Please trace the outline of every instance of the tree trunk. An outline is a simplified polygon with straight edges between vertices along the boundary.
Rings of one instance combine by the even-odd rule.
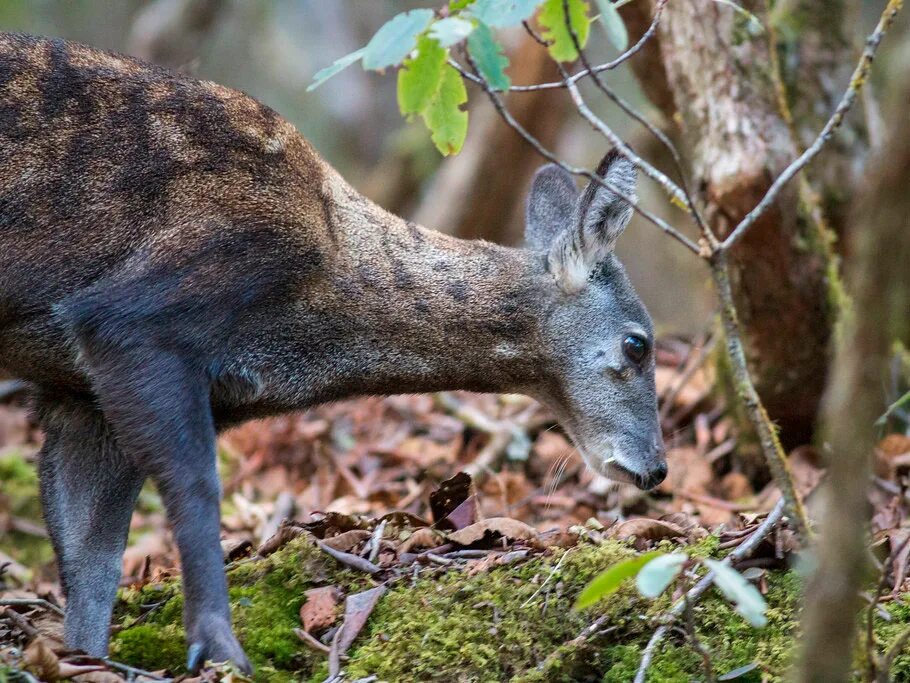
[[[754,207],[783,168],[797,156],[798,148],[785,113],[781,109],[770,33],[751,30],[748,17],[724,4],[706,0],[679,0],[667,4],[658,34],[666,82],[672,93],[683,139],[688,141],[693,178],[707,205],[707,217],[718,234],[725,235]],[[759,392],[772,419],[781,426],[784,444],[803,443],[810,437],[823,391],[828,362],[828,346],[837,310],[829,286],[831,262],[819,213],[804,209],[798,183],[792,183],[731,255],[732,282],[744,335],[747,356]],[[766,22],[765,3],[753,0],[741,4]]]
[[[873,424],[886,408],[881,394],[891,346],[895,339],[910,342],[910,235],[908,228],[910,197],[905,188],[910,174],[910,137],[906,133],[906,113],[910,100],[910,82],[908,78],[890,122],[883,150],[867,173],[866,189],[853,214],[852,230],[854,259],[848,266],[848,279],[854,298],[853,313],[836,358],[825,403],[826,423],[831,449],[822,532],[818,550],[819,568],[809,587],[804,616],[804,647],[801,681],[834,682],[851,679],[853,643],[866,562],[867,490],[871,472],[870,461],[875,438]]]
[[[858,55],[852,33],[860,18],[859,4],[838,0],[784,0],[774,6],[772,21],[787,105],[791,114],[794,132],[801,150],[809,146],[834,110],[849,80]],[[861,107],[855,107],[842,124],[840,130],[806,171],[828,223],[836,235],[843,236],[850,200],[868,151],[868,135]]]

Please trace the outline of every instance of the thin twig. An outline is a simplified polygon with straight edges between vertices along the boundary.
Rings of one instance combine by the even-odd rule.
[[[812,144],[778,176],[759,203],[742,220],[720,245],[721,250],[728,250],[746,234],[749,229],[773,203],[785,185],[815,157],[832,137],[834,132],[840,125],[853,104],[866,79],[877,49],[894,18],[903,5],[903,0],[889,0],[873,33],[868,37],[860,59],[852,75],[848,86],[834,112]]]
[[[910,627],[907,627],[897,636],[888,650],[879,663],[879,676],[878,680],[883,682],[890,681],[889,673],[894,660],[897,656],[905,647],[910,639]]]
[[[683,596],[684,607],[683,610],[685,617],[685,632],[694,650],[699,654],[702,659],[706,680],[709,683],[714,683],[715,679],[710,654],[700,641],[696,631],[693,606],[686,592]]]
[[[522,603],[521,608],[525,607],[532,602],[534,598],[538,595],[549,582],[559,571],[563,561],[570,553],[572,549],[567,549],[562,555],[556,564],[551,570],[547,577],[530,597]]]
[[[389,520],[383,519],[373,532],[370,544],[370,551],[367,559],[374,564],[378,557],[381,548],[381,544],[388,521]]]
[[[337,550],[320,540],[315,540],[318,547],[340,563],[363,572],[373,575],[383,572],[381,568],[370,561],[353,554],[344,552]]]
[[[874,631],[874,615],[886,587],[894,563],[910,542],[910,535],[895,548],[891,550],[882,568],[880,578],[874,595],[870,599],[870,603],[867,610],[866,619],[867,680],[874,680],[878,674],[877,669],[883,670],[886,675],[891,666],[884,666],[884,660],[879,661],[876,655],[875,647],[876,643]]]
[[[531,145],[540,155],[561,168],[574,175],[582,176],[612,192],[630,204],[635,211],[696,254],[700,254],[701,250],[695,243],[667,222],[643,208],[627,194],[604,179],[589,170],[567,164],[559,159],[555,154],[546,148],[515,119],[505,106],[500,96],[489,84],[486,80],[478,76],[478,82],[486,93],[503,120]],[[475,66],[468,55],[467,60]]]
[[[36,598],[11,598],[7,599],[0,599],[0,606],[8,606],[12,607],[21,606],[39,606],[53,611],[62,616],[64,615],[64,610],[50,602],[44,599]]]
[[[656,629],[644,650],[635,678],[633,683],[644,683],[646,673],[656,651],[657,647],[677,618],[683,613],[687,601],[692,604],[698,601],[707,590],[712,586],[714,579],[714,572],[709,572],[691,589],[666,612],[663,623]],[[784,512],[784,502],[782,498],[749,538],[727,556],[722,562],[729,565],[736,561],[744,559],[750,556],[782,520]]]
[[[665,175],[633,152],[608,126],[587,107],[576,85],[572,83],[561,64],[557,62],[557,66],[565,81],[577,110],[595,129],[600,132],[638,168],[661,185],[670,195],[672,200],[688,211],[711,244],[716,244],[713,233],[704,221],[693,200],[687,184],[679,153],[668,138],[609,88],[592,68],[571,21],[568,0],[563,0],[563,9],[566,25],[575,48],[583,64],[591,73],[596,86],[629,116],[636,120],[655,136],[671,154],[681,181],[681,186],[677,185]]]
[[[330,654],[331,649],[302,628],[294,628],[293,633],[305,644],[315,651],[325,654]]]
[[[678,380],[662,399],[662,404],[659,415],[661,421],[665,420],[668,416],[678,395],[704,363],[710,355],[716,345],[717,339],[717,335],[712,335],[708,340],[695,350],[695,354],[691,356]]]
[[[786,504],[794,528],[800,537],[808,539],[811,532],[807,515],[794,483],[788,459],[776,431],[758,394],[750,374],[741,337],[725,254],[721,251],[714,254],[710,262],[712,275],[721,304],[721,314],[728,356],[731,366],[736,392],[758,436],[765,460]]]
[[[564,80],[521,86],[511,86],[507,89],[490,88],[496,93],[511,92],[533,92],[551,89],[562,89],[568,87],[568,83],[574,84],[591,74],[596,74],[615,69],[641,50],[656,32],[665,6],[669,0],[658,0],[652,22],[649,27],[637,42],[613,60],[593,67],[583,69]],[[485,81],[482,76],[468,71],[455,60],[450,59],[449,64],[455,68],[464,78],[478,85],[483,86]]]
[[[0,610],[0,618],[5,618],[12,622],[17,628],[29,638],[33,638],[40,632],[31,624],[27,618],[9,607],[5,607]]]
[[[174,679],[162,677],[149,671],[135,667],[107,658],[100,659],[108,666],[125,672],[133,676],[140,676],[164,683],[168,683]]]

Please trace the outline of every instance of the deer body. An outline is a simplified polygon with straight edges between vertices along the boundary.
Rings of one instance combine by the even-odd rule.
[[[391,215],[359,195],[278,114],[239,92],[66,41],[1,34],[0,49],[0,369],[33,385],[37,416],[47,436],[40,457],[42,499],[67,598],[66,635],[69,644],[97,655],[106,652],[109,623],[131,511],[144,479],[155,479],[171,519],[184,570],[185,617],[192,669],[205,658],[249,664],[231,631],[220,549],[215,441],[216,431],[242,421],[354,395],[461,389],[530,393],[551,405],[592,465],[605,473],[653,486],[664,474],[650,354],[630,362],[629,335],[650,344],[650,321],[610,250],[629,215],[612,194],[592,186],[579,198],[570,179],[551,166],[538,175],[529,206],[529,250],[449,238]],[[610,156],[601,171],[616,182],[629,181],[628,163]]]

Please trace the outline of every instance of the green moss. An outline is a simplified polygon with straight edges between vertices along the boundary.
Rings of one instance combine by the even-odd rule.
[[[339,585],[350,591],[359,591],[372,584],[361,576],[339,566],[305,539],[297,539],[264,560],[239,562],[228,570],[229,594],[235,631],[259,674],[259,680],[287,680],[291,673],[308,675],[324,658],[303,646],[292,630],[299,625],[299,611],[306,590],[315,585]],[[111,646],[113,656],[145,668],[181,671],[185,660],[185,634],[181,624],[183,603],[179,581],[148,585],[138,590],[125,590],[121,592],[114,619],[124,628],[114,635]],[[173,647],[159,647],[164,640],[177,644]]]
[[[40,500],[37,474],[34,465],[26,460],[25,456],[17,450],[0,456],[0,508],[15,517],[37,523],[41,522]],[[37,567],[50,563],[53,559],[53,551],[50,543],[47,539],[31,534],[13,531],[0,537],[0,550],[27,567]]]
[[[598,572],[636,552],[626,543],[610,541],[598,545],[586,543],[567,551],[558,549],[523,563],[499,567],[474,575],[458,570],[425,570],[415,582],[405,576],[392,582],[350,651],[344,666],[348,681],[375,674],[382,681],[508,681],[526,683],[584,681],[627,682],[634,677],[643,649],[653,631],[653,620],[669,606],[668,595],[655,602],[640,599],[631,583],[591,609],[578,614],[569,608],[585,584]],[[257,669],[256,681],[323,681],[327,673],[326,658],[298,642],[293,634],[304,592],[315,585],[336,585],[349,594],[376,585],[370,578],[341,567],[302,537],[266,559],[239,563],[228,571],[235,630]],[[694,607],[698,637],[711,654],[716,675],[754,663],[757,667],[737,681],[783,681],[794,656],[801,582],[796,572],[768,572],[768,627],[752,629],[714,589]],[[180,612],[182,605],[178,582],[123,592],[116,616],[123,627],[114,637],[113,654],[120,660],[149,669],[168,668],[179,674],[185,656]],[[650,668],[649,681],[670,682],[703,678],[701,659],[675,631],[659,646]],[[887,606],[893,620],[875,625],[879,645],[886,648],[910,620],[910,605],[896,601]],[[693,557],[720,556],[717,538],[712,535],[684,549]],[[581,643],[575,639],[598,616],[604,616],[603,631]],[[910,655],[897,658],[895,674],[910,675]]]
[[[169,668],[175,670],[184,665],[186,656],[184,631],[183,627],[176,624],[143,623],[126,629],[116,635],[111,643],[111,656],[115,659],[145,669]]]

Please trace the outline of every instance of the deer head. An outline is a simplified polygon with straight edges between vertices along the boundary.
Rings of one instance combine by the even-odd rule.
[[[529,248],[540,253],[552,278],[551,303],[540,325],[548,367],[536,392],[555,412],[590,467],[609,478],[636,484],[641,488],[652,488],[664,480],[667,470],[657,408],[652,321],[613,252],[617,240],[633,215],[630,203],[594,181],[579,194],[571,174],[556,165],[546,165],[536,173],[528,200],[526,235]],[[597,174],[628,197],[634,198],[636,174],[633,164],[613,150],[601,162]]]

